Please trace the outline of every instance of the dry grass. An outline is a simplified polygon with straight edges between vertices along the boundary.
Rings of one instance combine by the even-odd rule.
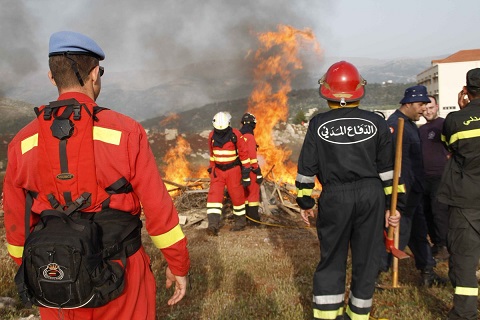
[[[249,228],[240,232],[229,232],[229,221],[222,229],[218,237],[208,237],[204,230],[193,228],[183,228],[189,240],[189,248],[192,262],[191,275],[191,287],[186,298],[172,308],[165,304],[172,292],[164,289],[164,278],[165,260],[151,244],[150,240],[145,236],[146,248],[152,258],[152,267],[158,280],[157,307],[159,319],[297,319],[311,319],[312,276],[319,257],[318,242],[315,229],[270,227],[262,228]],[[452,289],[450,285],[445,288],[422,288],[418,286],[420,275],[414,268],[413,259],[400,261],[399,271],[401,288],[377,291],[374,296],[373,317],[399,320],[404,319],[445,319],[452,302]],[[2,259],[0,296],[17,297],[13,282],[16,266],[7,256],[4,244],[1,249]],[[33,309],[22,309],[18,303],[15,308],[0,311],[0,319],[17,319],[37,311]],[[441,276],[447,277],[447,263],[440,263],[436,270]],[[384,283],[391,283],[390,275],[385,275]],[[292,221],[291,225],[295,225],[297,221]],[[2,244],[4,242],[2,229]]]

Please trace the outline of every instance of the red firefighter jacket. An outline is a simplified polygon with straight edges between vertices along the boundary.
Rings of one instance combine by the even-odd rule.
[[[103,110],[96,115],[99,121],[94,123],[93,133],[96,170],[98,184],[105,188],[123,176],[132,184],[133,192],[111,195],[110,208],[140,214],[143,210],[146,220],[146,229],[156,247],[160,249],[165,257],[172,272],[176,275],[183,276],[188,273],[190,263],[188,251],[186,247],[187,241],[179,224],[178,214],[161,178],[144,129],[138,122],[113,110]],[[25,238],[25,207],[26,191],[38,192],[41,176],[36,165],[38,161],[38,124],[35,119],[22,129],[9,144],[7,169],[4,182],[4,218],[8,251],[17,263],[21,263]],[[46,209],[51,209],[50,204],[34,199],[30,225],[35,226],[39,218],[39,213]],[[96,103],[85,94],[70,92],[61,95],[58,100],[75,98],[78,102],[90,105]],[[101,209],[93,208],[92,212]]]
[[[245,133],[243,136],[245,139],[247,147],[248,155],[250,160],[250,164],[252,169],[256,169],[260,166],[258,165],[257,150],[257,146],[255,138],[253,134],[249,133]]]
[[[243,168],[250,168],[250,160],[246,142],[240,131],[234,128],[232,130],[234,136],[221,147],[215,146],[214,147],[213,138],[214,131],[212,130],[209,135],[210,164],[210,168],[215,167],[215,164],[220,165],[228,165],[232,164],[239,159]]]

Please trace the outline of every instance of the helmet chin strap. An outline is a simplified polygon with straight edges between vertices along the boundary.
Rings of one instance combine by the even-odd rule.
[[[349,108],[359,107],[360,101],[346,102],[344,98],[341,98],[341,101],[332,101],[328,100],[327,102],[330,109]]]

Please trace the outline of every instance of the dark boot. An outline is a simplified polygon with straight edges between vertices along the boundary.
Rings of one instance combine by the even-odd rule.
[[[219,224],[221,216],[217,214],[207,214],[208,221],[207,234],[211,236],[218,236]]]
[[[253,206],[251,207],[247,207],[246,213],[247,217],[252,219],[255,220],[253,221],[249,219],[247,221],[249,225],[254,226],[260,226],[260,224],[256,222],[255,221],[261,222],[260,221],[260,219],[261,219],[258,211],[259,207],[257,206]]]
[[[447,284],[448,280],[439,276],[433,269],[432,267],[427,267],[421,271],[422,283],[423,287],[430,287],[434,286],[443,287]]]
[[[240,215],[242,216],[235,215],[234,220],[234,225],[231,231],[240,231],[244,229],[245,229],[246,223],[246,216],[244,215]]]

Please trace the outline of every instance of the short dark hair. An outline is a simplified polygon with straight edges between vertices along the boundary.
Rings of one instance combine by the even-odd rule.
[[[476,98],[480,98],[480,88],[474,87],[466,86],[467,91],[472,97]]]
[[[69,54],[68,56],[62,55],[51,56],[49,59],[49,66],[50,70],[58,88],[67,88],[79,85],[79,81],[76,75],[72,64],[76,63],[77,68],[81,78],[85,82],[88,78],[90,71],[94,68],[99,65],[99,61],[97,58],[87,55],[75,55]]]
[[[435,103],[436,104],[437,104],[437,100],[435,96],[431,95],[428,95],[428,97],[433,99]]]

